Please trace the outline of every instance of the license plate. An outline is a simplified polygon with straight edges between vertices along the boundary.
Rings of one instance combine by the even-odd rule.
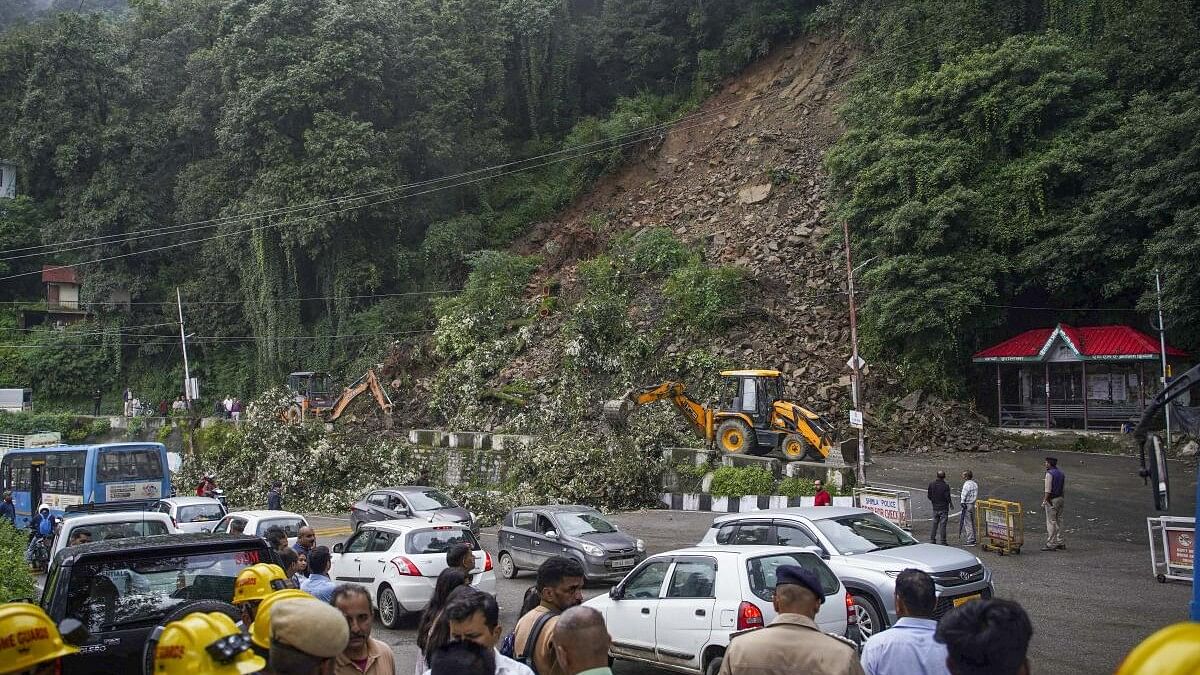
[[[612,567],[617,568],[624,568],[631,567],[635,564],[633,559],[619,559],[612,561]]]
[[[958,607],[970,601],[977,600],[981,598],[981,594],[972,594],[968,595],[959,597],[953,599],[953,606]]]

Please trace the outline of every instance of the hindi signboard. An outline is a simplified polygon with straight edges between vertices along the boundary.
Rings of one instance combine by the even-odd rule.
[[[145,482],[112,483],[105,486],[105,501],[116,501],[136,499],[148,499],[161,498],[161,487],[158,482],[149,481]]]

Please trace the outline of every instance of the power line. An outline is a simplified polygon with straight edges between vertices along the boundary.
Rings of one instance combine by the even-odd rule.
[[[647,140],[648,136],[642,138],[555,160],[449,185],[434,188],[366,204],[340,209],[314,216],[308,216],[295,220],[255,227],[245,230],[208,237],[112,256],[56,267],[51,269],[61,269],[107,261],[144,253],[149,253],[194,243],[198,243],[249,232],[316,217],[323,217],[370,206],[379,205],[405,198],[427,194],[444,189],[451,189],[493,178],[497,178],[565,161],[582,158],[592,154],[614,150]],[[574,152],[578,149],[609,143],[613,140],[644,134],[650,131],[671,127],[688,118],[686,116],[678,120],[662,123],[623,135],[546,154],[533,158],[536,159]],[[719,116],[717,111],[726,108],[744,106],[763,97],[760,93],[738,102],[712,108],[702,113],[696,113],[692,118],[701,118]],[[466,176],[524,163],[531,160],[526,159],[464,173],[457,176]],[[38,270],[0,277],[0,281],[38,274]],[[851,64],[849,62],[839,68],[832,69],[828,76],[834,77],[849,69]],[[225,222],[244,222],[258,218],[249,216],[231,217]],[[686,131],[709,123],[705,122],[686,127],[669,129],[671,131]],[[426,185],[447,180],[455,177],[446,177],[423,182],[414,185]],[[894,48],[906,47],[921,41],[918,37]],[[396,190],[401,188],[385,188],[368,194],[377,194]],[[334,198],[323,203],[336,203],[340,199]],[[906,65],[918,59],[914,59],[899,65]],[[204,224],[214,221],[199,221]],[[296,207],[292,210],[298,210],[302,207]],[[106,235],[112,237],[118,235]]]
[[[427,186],[489,172],[610,143],[630,137],[651,134],[645,138],[652,137],[655,132],[685,121],[721,115],[720,110],[744,106],[762,97],[754,96],[744,100],[715,107],[708,110],[687,115],[612,137],[575,146],[544,154],[469,171],[407,184],[309,202],[304,204],[162,227],[142,232],[113,234],[17,248],[1,252],[0,261],[20,259],[54,254],[108,244],[127,243],[151,237],[176,234],[199,229],[207,229],[225,224],[246,222],[276,215],[283,215],[347,201],[359,200],[386,193]],[[17,255],[8,254],[47,248],[70,245],[53,251],[45,250]]]

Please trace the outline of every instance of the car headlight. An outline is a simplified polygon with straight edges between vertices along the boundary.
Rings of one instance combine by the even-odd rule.
[[[638,552],[645,552],[645,542],[640,539],[636,539],[636,548]]]
[[[604,550],[600,547],[595,545],[587,544],[582,547],[586,554],[595,557],[599,557],[604,555]]]

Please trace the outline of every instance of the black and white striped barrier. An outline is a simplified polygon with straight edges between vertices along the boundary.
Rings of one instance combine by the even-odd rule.
[[[738,497],[715,497],[706,493],[662,493],[659,500],[670,510],[724,513],[738,513],[803,506],[814,506],[814,496],[793,497],[772,495],[757,495]],[[832,498],[832,506],[854,507],[854,498],[850,496]]]

